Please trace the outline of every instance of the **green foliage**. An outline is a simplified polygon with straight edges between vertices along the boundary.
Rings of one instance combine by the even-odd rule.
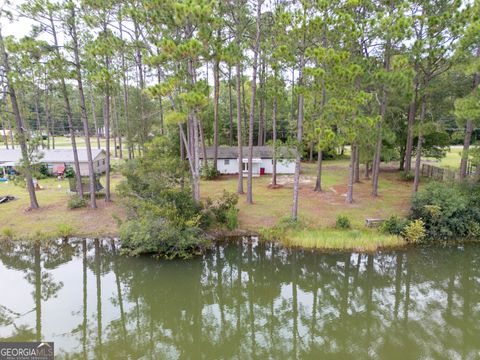
[[[64,223],[60,224],[57,227],[56,235],[60,238],[66,239],[67,238],[72,236],[74,232],[74,231],[73,227],[67,224],[62,224]]]
[[[238,214],[239,210],[237,208],[231,207],[233,208],[228,209],[225,215],[225,224],[228,230],[233,230],[237,228],[238,228],[239,223]]]
[[[12,240],[14,236],[14,234],[13,230],[9,227],[4,227],[1,232],[2,234],[2,238],[6,239],[7,240]]]
[[[45,178],[49,177],[50,175],[47,164],[43,163],[42,162],[39,166],[38,172]]]
[[[351,223],[349,217],[345,215],[338,215],[336,221],[335,228],[338,229],[350,229],[351,227]]]
[[[201,169],[201,178],[205,180],[212,180],[218,177],[220,173],[219,172],[215,167],[210,164],[207,165],[209,166],[203,166]]]
[[[480,222],[480,187],[478,183],[470,184],[430,183],[413,198],[410,217],[413,221],[418,219],[424,222],[426,233],[425,240],[437,240],[460,239],[475,236],[477,228],[472,225]]]
[[[120,230],[120,237],[122,241],[122,252],[132,256],[143,254],[152,254],[169,259],[178,258],[186,259],[202,253],[209,244],[208,240],[204,236],[200,228],[196,227],[181,227],[173,226],[171,222],[165,219],[153,217],[143,217],[128,220],[121,225]]]
[[[408,242],[413,243],[417,243],[421,241],[426,235],[425,225],[423,221],[419,219],[416,219],[407,224],[404,229],[402,233],[403,236]]]
[[[211,211],[215,217],[215,221],[220,224],[227,224],[227,213],[236,207],[238,200],[238,195],[235,193],[230,193],[224,190],[222,197],[213,201],[211,199],[207,199],[206,206],[207,210]]]
[[[392,215],[381,224],[379,228],[380,231],[387,234],[397,235],[401,235],[402,234],[404,229],[408,223],[408,221],[409,220],[400,218],[396,215]]]
[[[404,171],[402,172],[401,172],[400,176],[403,181],[412,182],[414,179],[415,175],[413,171],[407,171],[409,172]]]
[[[69,209],[75,209],[85,207],[86,203],[85,199],[81,197],[77,194],[75,194],[71,196],[70,197],[67,204],[67,205]]]
[[[236,207],[238,196],[227,192],[219,199],[207,201],[205,205],[195,202],[192,197],[190,187],[184,186],[182,178],[188,176],[184,164],[179,158],[174,140],[167,137],[157,137],[149,144],[143,157],[127,163],[122,171],[126,180],[119,185],[118,189],[128,210],[128,218],[120,225],[120,235],[124,252],[133,255],[145,253],[168,258],[187,258],[200,253],[209,245],[203,230],[214,224],[223,224],[230,228],[236,227],[238,223]]]
[[[67,178],[74,178],[75,176],[75,172],[73,168],[69,166],[65,170],[64,177]]]
[[[282,217],[275,226],[267,228],[262,228],[259,230],[262,240],[269,241],[284,241],[287,237],[287,233],[292,230],[299,230],[303,228],[303,224],[297,220],[295,220],[290,217]]]

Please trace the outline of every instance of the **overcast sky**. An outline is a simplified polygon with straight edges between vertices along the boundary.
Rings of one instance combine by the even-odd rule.
[[[3,16],[0,19],[0,23],[2,27],[2,35],[7,36],[12,35],[18,38],[20,38],[26,35],[30,32],[31,28],[33,22],[27,19],[23,18],[17,18],[16,15],[13,23]],[[18,5],[22,4],[26,0],[9,0],[10,4],[6,5],[6,0],[0,0],[0,2],[2,9],[14,10]]]

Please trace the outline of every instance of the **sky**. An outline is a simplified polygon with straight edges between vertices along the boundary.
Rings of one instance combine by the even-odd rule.
[[[12,22],[4,16],[0,16],[0,22],[2,29],[2,36],[8,36],[12,35],[18,38],[28,35],[31,29],[33,23],[31,20],[23,18],[18,18],[15,16],[14,22]],[[6,4],[6,0],[0,0],[0,7],[3,9],[13,10],[18,6],[25,2],[25,0],[9,0],[10,4]]]

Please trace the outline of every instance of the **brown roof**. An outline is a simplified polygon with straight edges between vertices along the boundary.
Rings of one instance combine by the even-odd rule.
[[[218,149],[218,159],[238,159],[238,147],[234,146],[219,146]],[[253,146],[253,158],[273,158],[273,147],[267,146]],[[276,149],[277,150],[278,157],[285,158],[294,158],[296,153],[294,149],[283,146]],[[213,159],[214,155],[214,147],[206,147],[207,159]],[[249,147],[245,146],[242,148],[243,158],[248,158],[248,148]],[[203,159],[203,151],[204,150],[200,149],[200,158]]]

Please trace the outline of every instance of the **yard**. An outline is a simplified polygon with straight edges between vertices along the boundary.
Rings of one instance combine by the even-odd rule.
[[[114,215],[122,216],[122,211],[115,198],[115,191],[113,195],[113,202],[107,205],[102,197],[97,200],[98,210],[92,210],[88,208],[70,210],[66,207],[69,196],[67,192],[69,186],[67,180],[61,181],[54,179],[38,180],[42,190],[37,191],[37,196],[41,209],[26,211],[29,206],[28,192],[23,188],[10,183],[0,183],[0,196],[9,195],[14,195],[18,199],[0,206],[0,236],[10,233],[16,238],[42,238],[56,236],[62,229],[69,228],[72,234],[78,236],[112,236],[117,234],[117,227]],[[112,187],[113,189],[122,177],[115,174],[112,178]],[[104,185],[104,179],[100,180]]]
[[[325,161],[322,181],[323,189],[321,193],[314,192],[315,180],[315,164],[303,162],[301,178],[299,217],[308,227],[315,228],[335,225],[336,217],[340,214],[347,215],[355,227],[363,227],[365,218],[384,218],[393,214],[406,215],[408,211],[412,192],[412,184],[400,180],[399,173],[392,168],[385,167],[381,174],[380,187],[380,196],[376,198],[371,197],[371,181],[363,179],[362,173],[361,183],[354,185],[354,203],[349,205],[345,204],[345,196],[347,188],[348,168],[348,160]],[[279,176],[278,181],[282,186],[277,189],[268,188],[272,178],[268,175],[253,179],[253,205],[246,205],[246,194],[240,197],[238,206],[240,210],[240,229],[257,230],[261,227],[269,227],[275,225],[279,219],[290,215],[292,203],[293,175]],[[237,176],[222,176],[218,180],[202,182],[201,187],[202,196],[214,198],[220,196],[224,190],[232,192],[236,191],[237,183]],[[243,185],[246,192],[246,178]]]

